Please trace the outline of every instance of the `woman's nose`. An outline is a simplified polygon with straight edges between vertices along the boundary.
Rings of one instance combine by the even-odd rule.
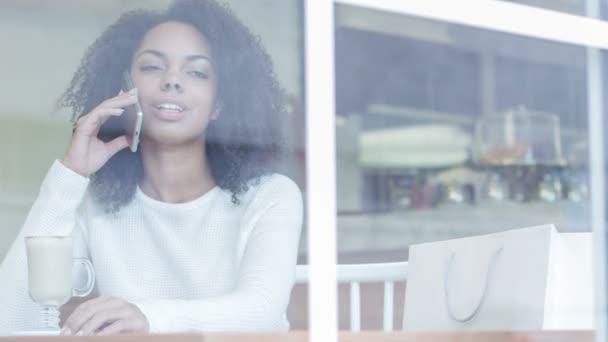
[[[181,82],[178,77],[177,77],[173,75],[169,75],[162,81],[161,88],[164,91],[169,91],[174,90],[180,92],[184,89],[183,88]]]

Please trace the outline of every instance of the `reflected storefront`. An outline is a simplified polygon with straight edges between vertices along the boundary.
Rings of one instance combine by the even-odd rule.
[[[511,297],[513,302],[492,308],[492,273],[500,281],[529,284],[525,291],[536,281],[531,278],[518,278],[526,267],[507,266],[509,262],[533,264],[537,261],[523,247],[533,238],[515,238],[512,248],[521,248],[524,262],[508,257],[503,247],[487,252],[474,239],[488,243],[496,237],[516,236],[522,228],[552,225],[561,236],[583,238],[584,244],[568,260],[581,263],[585,281],[572,286],[570,296],[582,300],[563,311],[572,318],[563,329],[604,329],[605,248],[604,161],[604,85],[605,42],[588,39],[581,26],[566,21],[577,19],[540,8],[598,18],[602,7],[596,2],[577,2],[577,11],[568,10],[565,5],[518,1],[517,5],[497,1],[452,4],[355,1],[334,2],[334,50],[317,46],[323,54],[336,53],[333,65],[318,63],[315,68],[335,68],[335,109],[326,105],[325,110],[334,110],[335,130],[326,142],[335,141],[335,157],[318,152],[325,162],[335,158],[336,214],[338,329],[382,329],[385,317],[387,282],[366,280],[343,282],[349,271],[348,265],[387,264],[408,261],[407,279],[389,298],[395,329],[416,330],[446,330],[444,319],[453,321],[447,330],[535,330],[550,326],[523,323],[532,309],[522,306],[523,297]],[[472,262],[449,252],[438,261],[419,251],[459,237],[470,246],[466,253]],[[434,305],[441,306],[444,313],[426,318],[424,325],[408,323],[408,290],[427,297],[409,302],[419,310],[438,313]],[[454,281],[465,304],[474,315],[454,313],[449,294]],[[361,308],[360,325],[352,321],[352,307]],[[581,31],[571,36],[557,27],[578,27]],[[414,249],[426,259],[411,265]],[[510,296],[510,289],[496,285],[503,296]],[[418,279],[426,279],[427,289],[421,292]],[[481,270],[462,269],[462,264],[477,267]],[[531,25],[517,25],[522,19]]]
[[[360,239],[359,249],[376,250],[370,241],[377,243],[380,250],[395,248],[405,251],[410,244],[493,232],[551,222],[564,231],[590,231],[588,141],[586,48],[579,47],[353,7],[338,5],[336,13],[336,93],[337,105],[336,134],[338,178],[338,228],[343,237],[338,239],[339,252],[344,253],[357,249],[348,232],[366,230],[370,236]]]

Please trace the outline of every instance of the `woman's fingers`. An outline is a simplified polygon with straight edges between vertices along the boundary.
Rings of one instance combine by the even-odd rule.
[[[106,145],[108,149],[109,154],[110,158],[112,156],[121,150],[129,146],[129,144],[128,140],[126,136],[120,136],[107,143]]]
[[[112,335],[122,333],[149,333],[149,324],[148,320],[138,307],[131,303],[125,302],[123,307],[125,310],[124,317],[105,324],[97,330],[96,334],[101,335]]]
[[[119,319],[101,328],[95,335],[112,335],[128,333],[143,333],[147,332],[147,327],[144,321],[137,319]]]
[[[100,330],[98,331],[97,335],[113,335],[121,333],[133,331],[134,329],[130,326],[134,325],[127,320],[124,320],[120,319],[122,320],[117,320],[112,323],[107,325]]]
[[[116,108],[100,107],[101,108],[96,108],[88,114],[80,118],[77,122],[75,133],[81,133],[88,136],[97,135],[101,126],[113,116],[119,116],[124,113],[124,109],[120,108]]]
[[[102,102],[99,106],[112,107],[122,107],[134,104],[137,100],[137,92],[134,88],[132,91],[125,93],[120,94],[114,97],[108,99]]]
[[[61,332],[67,335],[75,334],[81,330],[84,324],[92,318],[96,314],[101,311],[110,310],[120,306],[120,300],[110,297],[97,297],[78,306],[72,313],[65,322]]]
[[[62,329],[62,335],[90,335],[95,333],[108,334],[114,334],[122,332],[147,332],[149,328],[149,324],[144,314],[134,305],[121,299],[112,297],[99,297],[82,304],[78,307],[74,311],[66,321]]]
[[[91,335],[103,327],[116,321],[128,318],[130,315],[130,310],[125,306],[124,306],[111,309],[101,310],[95,313],[88,321],[84,323],[82,327],[76,334],[85,335]]]
[[[61,162],[73,171],[87,177],[101,168],[107,161],[111,157],[122,149],[129,145],[125,137],[119,137],[108,143],[101,140],[98,135],[104,123],[114,116],[120,116],[126,110],[122,108],[137,103],[137,90],[133,89],[132,91],[118,95],[103,102],[96,107],[84,116],[80,117],[76,123],[72,138],[65,154]]]
[[[124,107],[137,103],[137,97],[136,93],[129,92],[117,96],[103,102],[92,110],[91,112],[79,118],[78,120],[76,129],[84,129],[86,134],[90,135],[98,133],[100,127],[111,117],[121,115],[124,111],[123,107]]]

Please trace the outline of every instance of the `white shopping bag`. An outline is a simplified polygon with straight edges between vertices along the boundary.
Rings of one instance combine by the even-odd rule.
[[[460,329],[493,330],[593,329],[592,243],[590,233],[558,233],[553,225],[544,225],[479,236],[414,245],[410,247],[403,324],[404,330],[455,330]]]

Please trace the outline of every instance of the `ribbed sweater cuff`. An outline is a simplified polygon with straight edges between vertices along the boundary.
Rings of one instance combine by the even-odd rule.
[[[146,317],[148,321],[149,325],[149,333],[153,334],[166,333],[172,332],[174,330],[171,326],[169,316],[171,314],[162,308],[162,304],[151,301],[146,301],[144,300],[140,302],[138,301],[135,302],[131,301],[131,304],[137,306],[140,310]]]
[[[52,201],[58,200],[65,207],[77,208],[82,201],[89,183],[89,179],[76,173],[62,164],[59,160],[55,160],[42,183],[40,196]]]

